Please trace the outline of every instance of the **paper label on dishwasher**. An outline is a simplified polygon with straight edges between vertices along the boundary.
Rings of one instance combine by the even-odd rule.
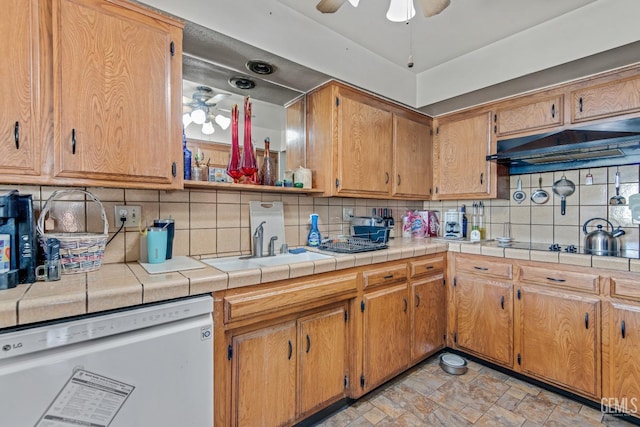
[[[76,370],[34,427],[64,427],[75,426],[108,427],[135,388],[135,387],[107,377],[83,370]]]

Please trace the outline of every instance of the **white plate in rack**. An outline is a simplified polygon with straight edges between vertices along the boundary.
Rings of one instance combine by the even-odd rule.
[[[513,240],[512,238],[508,237],[496,237],[496,239],[498,242],[503,244],[512,242]]]

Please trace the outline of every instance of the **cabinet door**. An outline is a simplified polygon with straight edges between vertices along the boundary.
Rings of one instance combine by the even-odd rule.
[[[233,417],[232,426],[278,426],[291,424],[296,415],[296,325],[293,321],[238,336],[232,338],[233,351],[232,368],[232,411]]]
[[[629,78],[579,90],[572,92],[571,96],[572,114],[572,121],[573,123],[640,111],[640,76],[635,76]]]
[[[408,198],[417,198],[421,200],[429,199],[432,186],[432,171],[433,173],[431,130],[429,125],[396,115],[394,115],[394,150],[393,195]]]
[[[40,175],[40,145],[38,141],[36,115],[39,93],[39,64],[38,60],[39,44],[38,0],[7,0],[2,2],[3,16],[0,20],[0,34],[4,42],[0,45],[0,94],[0,165],[0,173],[7,173],[23,175]]]
[[[434,198],[442,199],[472,196],[485,197],[490,193],[490,178],[491,167],[486,157],[490,152],[492,144],[491,121],[492,115],[489,111],[462,119],[444,122],[438,125],[434,146],[434,152],[436,156],[434,172],[435,182]]]
[[[604,390],[603,397],[608,398],[616,398],[619,405],[624,405],[625,399],[628,406],[632,404],[632,399],[636,399],[635,404],[640,405],[638,399],[640,395],[640,361],[638,357],[638,350],[640,346],[640,306],[634,305],[625,305],[613,304],[610,314],[609,323],[609,347],[604,350],[609,352],[608,369],[605,373],[608,377],[609,390]]]
[[[456,333],[454,340],[459,348],[470,351],[495,362],[509,367],[513,367],[513,288],[512,284],[473,278],[466,276],[457,276],[454,282],[454,289],[456,305]]]
[[[522,372],[568,387],[577,392],[594,397],[599,396],[599,371],[600,367],[599,334],[600,323],[599,316],[599,299],[589,298],[530,287],[522,287],[519,301],[520,307],[520,343],[521,347],[520,360]]]
[[[364,299],[364,342],[363,346],[364,370],[364,390],[370,390],[401,371],[408,365],[410,356],[409,303],[407,296],[407,287],[406,283],[365,294]]]
[[[563,121],[562,108],[562,95],[558,95],[550,98],[527,104],[499,109],[496,114],[496,124],[497,136],[513,135],[517,133],[550,128],[562,125]]]
[[[416,361],[425,357],[444,347],[446,328],[446,302],[444,281],[442,276],[439,276],[411,284],[412,291],[411,295],[412,301],[412,319],[411,324],[413,329],[412,338],[412,360]]]
[[[178,169],[181,148],[178,117],[174,114],[179,108],[181,65],[180,55],[181,31],[146,14],[102,0],[55,0],[53,9],[54,91],[55,174],[59,177],[92,179],[114,186],[113,181],[145,183],[156,188],[163,183],[167,187],[179,187],[182,181]]]
[[[392,113],[379,108],[372,100],[363,95],[346,90],[340,90],[338,113],[338,168],[337,172],[338,184],[337,195],[352,195],[356,196],[371,195],[385,196],[389,195],[391,186],[392,133]]]
[[[299,352],[299,416],[302,416],[341,398],[345,396],[345,383],[344,379],[347,372],[347,362],[348,352],[347,348],[346,307],[342,306],[300,319],[298,324]]]

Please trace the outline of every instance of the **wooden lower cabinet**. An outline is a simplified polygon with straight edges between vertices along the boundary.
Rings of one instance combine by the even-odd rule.
[[[610,303],[609,310],[608,327],[606,332],[608,336],[607,357],[608,362],[604,373],[606,380],[606,385],[603,390],[603,397],[606,405],[616,406],[622,411],[640,411],[640,361],[638,357],[638,349],[640,349],[640,304]]]
[[[296,321],[291,321],[282,324],[243,334],[233,337],[232,384],[232,426],[278,426],[292,424],[296,415],[296,341]]]
[[[519,363],[521,372],[570,389],[580,394],[595,398],[600,396],[600,300],[596,297],[588,297],[554,290],[523,286],[518,291],[519,296],[518,300],[520,316],[519,338],[520,344]]]
[[[444,277],[441,275],[436,277],[416,282],[411,284],[411,292],[412,318],[411,323],[413,327],[412,331],[411,361],[418,361],[433,353],[444,347],[446,330],[446,289],[444,285]]]
[[[513,318],[513,285],[510,283],[471,277],[466,275],[458,275],[454,281],[454,294],[456,309],[454,336],[455,345],[460,349],[477,355],[498,364],[509,367],[513,367],[513,339],[514,335]]]
[[[363,371],[360,377],[360,385],[363,392],[369,391],[402,371],[408,366],[410,357],[410,328],[409,305],[406,282],[364,294],[362,302],[363,324]]]
[[[304,317],[298,321],[298,345],[299,379],[298,418],[314,412],[327,404],[344,397],[348,370],[348,353],[347,308],[344,304],[338,307]]]

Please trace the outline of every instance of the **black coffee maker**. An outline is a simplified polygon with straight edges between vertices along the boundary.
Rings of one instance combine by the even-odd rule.
[[[20,195],[15,189],[5,193],[0,194],[0,234],[9,235],[9,245],[3,248],[2,256],[8,261],[0,273],[0,289],[13,288],[18,284],[35,282],[35,271],[37,251],[35,236],[35,225],[32,195]]]

